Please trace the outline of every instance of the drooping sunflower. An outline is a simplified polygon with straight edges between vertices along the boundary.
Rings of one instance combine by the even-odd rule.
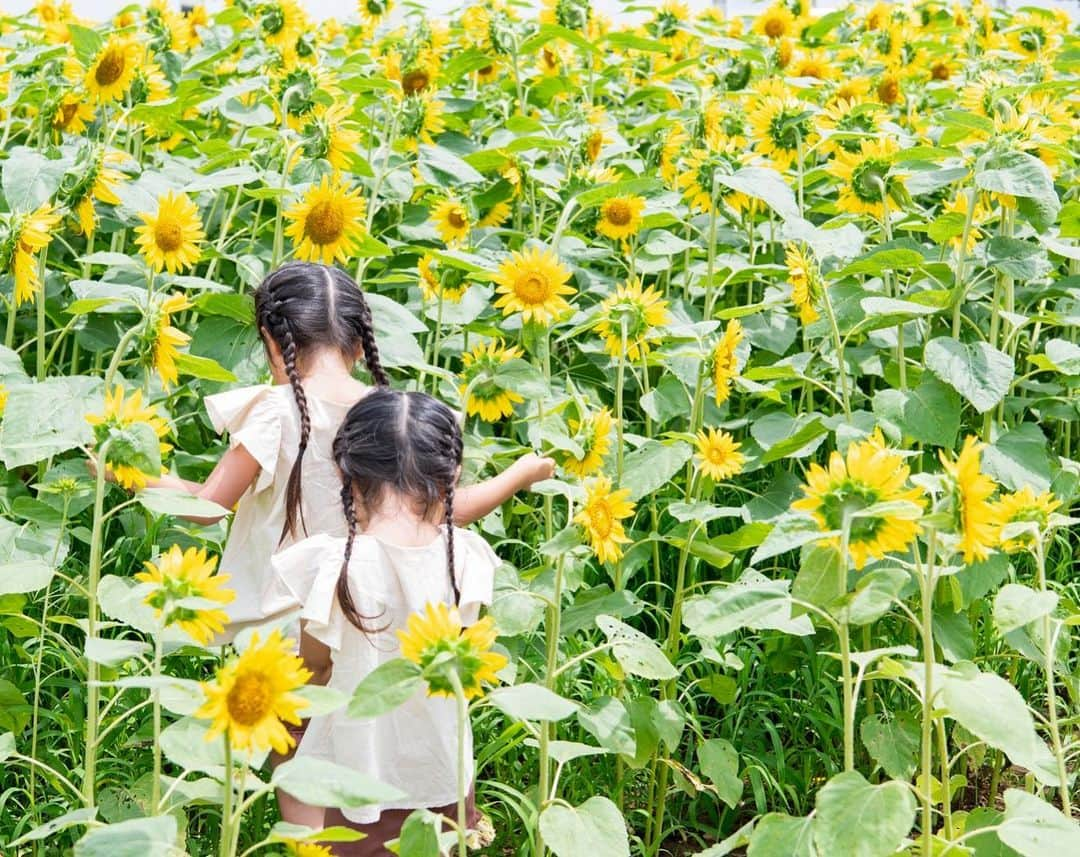
[[[240,750],[259,751],[271,748],[280,754],[286,753],[296,743],[281,721],[294,725],[301,725],[299,711],[308,706],[308,701],[294,694],[312,675],[304,666],[302,659],[293,653],[293,641],[282,637],[280,630],[276,629],[261,643],[259,632],[254,633],[250,645],[242,654],[219,669],[214,681],[202,684],[206,702],[193,714],[198,718],[211,720],[205,739],[209,741],[227,732],[232,748]]]
[[[1036,495],[1030,486],[1025,485],[1018,491],[1002,495],[994,505],[994,511],[1002,530],[1010,524],[1025,523],[1034,523],[1041,533],[1048,526],[1050,515],[1062,505],[1050,491]],[[1005,539],[1001,543],[1001,548],[1009,554],[1031,549],[1035,541],[1034,533],[1024,532]]]
[[[623,353],[631,360],[636,360],[650,352],[653,342],[659,335],[659,329],[668,323],[667,302],[654,287],[643,289],[640,281],[636,279],[616,287],[615,291],[601,303],[594,329],[605,341],[605,348],[610,356],[617,357]]]
[[[294,45],[298,36],[308,29],[307,17],[303,9],[296,0],[277,0],[260,6],[259,31],[266,43],[279,50],[286,50]]]
[[[503,310],[505,316],[521,311],[524,323],[532,321],[545,327],[571,308],[564,296],[575,294],[575,289],[567,284],[572,272],[562,266],[556,254],[550,249],[543,249],[533,246],[522,252],[514,252],[501,265],[494,279],[497,285],[496,291],[502,296],[493,305]]]
[[[712,151],[701,149],[694,149],[686,160],[685,170],[677,176],[675,183],[678,189],[682,190],[684,198],[693,210],[710,213],[716,203],[722,203],[738,214],[750,206],[750,199],[744,194],[717,180],[717,176],[730,176],[742,166],[744,156],[739,149],[738,140],[728,139],[719,142]]]
[[[500,384],[495,374],[500,365],[521,356],[522,352],[516,347],[503,347],[502,343],[494,340],[485,345],[481,343],[462,355],[463,368],[462,379],[459,389],[462,395],[466,397],[466,411],[469,416],[478,416],[486,422],[495,422],[512,414],[514,405],[524,401],[523,397],[515,391]]]
[[[432,97],[430,93],[419,94],[404,98],[401,107],[401,134],[404,146],[412,151],[416,151],[420,142],[432,145],[434,138],[445,131],[445,122],[443,118],[444,103]]]
[[[289,223],[284,232],[294,241],[296,257],[305,261],[330,264],[336,261],[347,263],[365,229],[366,203],[359,188],[349,189],[344,180],[323,175],[319,185],[313,185],[299,201],[284,212]]]
[[[116,185],[124,180],[125,175],[111,166],[123,157],[120,153],[102,152],[92,162],[90,172],[79,186],[83,195],[77,200],[73,202],[81,233],[88,237],[92,236],[96,228],[96,214],[94,206],[95,200],[112,205],[119,205],[121,201],[115,190]]]
[[[992,119],[1002,108],[1002,101],[1011,104],[1012,100],[1007,93],[1015,83],[996,71],[984,71],[966,85],[960,92],[960,103],[964,110]]]
[[[508,202],[498,202],[481,215],[477,221],[477,228],[495,228],[500,226],[504,223],[511,217],[513,210]]]
[[[803,490],[805,497],[792,503],[792,508],[809,514],[823,531],[841,531],[848,525],[848,549],[855,568],[860,571],[870,558],[881,559],[887,554],[905,551],[921,531],[918,519],[926,503],[923,488],[908,485],[909,469],[902,456],[886,446],[879,429],[866,440],[850,443],[845,457],[836,451],[831,453],[827,469],[815,463],[811,464]],[[903,515],[899,509],[887,509],[878,514],[866,514],[872,507],[888,503],[908,503],[912,512]],[[839,546],[840,537],[830,537],[824,543]]]
[[[598,471],[603,464],[603,460],[610,450],[611,442],[612,417],[610,412],[605,408],[595,412],[581,421],[570,420],[570,427],[584,454],[579,458],[568,452],[562,463],[563,469],[582,479]]]
[[[722,481],[740,473],[746,459],[740,451],[741,444],[735,441],[732,435],[724,431],[711,428],[707,431],[698,431],[696,437],[697,463],[701,472],[716,481]]]
[[[775,3],[759,15],[753,22],[752,31],[771,40],[775,40],[790,36],[796,35],[796,20],[794,15],[784,3]]]
[[[505,656],[491,650],[497,636],[494,620],[488,615],[464,629],[458,609],[441,602],[427,604],[423,611],[409,615],[406,629],[397,631],[402,657],[421,667],[431,696],[452,696],[456,692],[449,673],[455,672],[467,699],[483,695],[485,684],[497,684],[500,680],[497,674],[509,662]]]
[[[121,100],[133,81],[142,52],[138,42],[127,36],[114,33],[91,62],[83,78],[84,85],[91,96],[98,102],[109,102]]]
[[[424,299],[428,301],[447,300],[454,303],[460,302],[469,287],[469,282],[462,270],[451,266],[444,266],[430,254],[425,254],[418,262],[419,283]]]
[[[794,98],[770,96],[762,99],[750,113],[751,134],[756,151],[767,159],[780,171],[788,170],[797,160],[800,147],[805,156],[816,140],[816,133],[806,106]]]
[[[731,319],[728,323],[724,333],[714,347],[711,358],[712,364],[712,374],[715,390],[714,396],[716,404],[720,405],[730,397],[733,380],[738,372],[738,359],[736,351],[744,336],[743,328],[737,319]]]
[[[38,207],[35,211],[15,218],[12,231],[13,238],[10,263],[14,279],[14,294],[16,307],[27,301],[31,300],[41,287],[37,263],[37,254],[51,243],[53,236],[53,231],[61,219],[52,204],[47,202]]]
[[[882,117],[882,107],[874,102],[864,102],[857,99],[837,98],[831,105],[827,106],[817,118],[817,125],[821,132],[822,139],[819,145],[820,151],[827,154],[836,154],[841,151],[853,154],[859,152],[863,141],[880,136],[879,123]]]
[[[989,500],[995,489],[994,481],[980,470],[980,459],[983,446],[974,436],[967,436],[958,457],[953,458],[943,452],[939,453],[942,465],[950,479],[952,494],[952,509],[954,530],[958,540],[957,548],[967,564],[986,559],[992,549],[996,546],[1000,532],[1000,523],[996,507]]]
[[[462,203],[450,198],[440,201],[432,212],[431,217],[442,240],[449,245],[455,245],[467,238],[472,227],[468,211]]]
[[[171,324],[171,315],[191,308],[191,303],[183,294],[174,294],[165,298],[159,305],[154,319],[149,327],[152,344],[151,351],[152,365],[161,378],[163,386],[167,390],[179,380],[175,361],[179,353],[179,348],[187,345],[191,341],[191,336]]]
[[[338,103],[321,111],[317,111],[312,121],[304,128],[307,142],[303,148],[303,154],[311,158],[325,158],[336,171],[345,170],[350,155],[356,151],[361,135],[351,124],[350,119],[352,111],[349,105],[344,103]]]
[[[74,93],[69,93],[63,96],[52,118],[52,126],[55,130],[73,134],[81,134],[87,129],[87,123],[93,121],[95,113],[93,105],[85,101],[78,95]]]
[[[807,245],[795,242],[787,244],[785,255],[785,263],[788,269],[788,278],[792,285],[792,300],[798,312],[803,325],[808,325],[820,317],[815,305],[823,286],[818,265]]]
[[[130,397],[125,397],[123,388],[118,384],[112,391],[106,393],[103,413],[86,415],[86,420],[93,427],[97,443],[102,444],[109,436],[113,429],[124,429],[136,423],[145,423],[153,430],[159,441],[159,451],[163,455],[173,448],[164,441],[170,430],[167,422],[151,407],[143,405],[141,389],[134,391]],[[110,448],[107,466],[118,484],[129,490],[142,490],[146,485],[148,476],[158,477],[159,473],[147,473],[139,466],[127,460],[119,460],[116,456],[116,448]]]
[[[1039,9],[1020,13],[1013,17],[1011,24],[1005,32],[1005,38],[1011,50],[1028,60],[1034,60],[1054,52],[1061,39],[1054,18],[1048,11]]]
[[[157,562],[144,561],[144,571],[137,573],[134,578],[142,582],[152,584],[155,588],[146,596],[145,603],[154,608],[164,627],[177,625],[201,645],[207,645],[215,634],[223,632],[229,614],[222,610],[207,606],[191,607],[193,598],[225,605],[235,600],[235,593],[224,586],[230,579],[229,575],[215,574],[217,558],[208,556],[205,549],[190,547],[185,551],[175,544],[166,552],[161,554]]]
[[[205,237],[197,207],[186,194],[170,191],[158,198],[158,210],[155,214],[143,211],[138,215],[144,224],[136,228],[137,237],[136,241],[149,267],[157,273],[166,268],[172,275],[192,267],[198,262],[201,255],[199,244]]]
[[[827,168],[829,173],[840,180],[838,208],[849,213],[868,215],[879,219],[884,216],[886,198],[895,181],[889,175],[892,159],[899,150],[899,144],[891,137],[883,137],[878,139],[862,141],[858,155],[841,150]]]
[[[573,520],[584,528],[590,547],[600,562],[616,562],[621,558],[623,551],[621,545],[631,542],[625,531],[622,521],[634,514],[635,504],[629,501],[629,489],[612,490],[612,482],[605,476],[599,475],[586,490],[586,501]]]
[[[646,203],[644,198],[636,195],[615,196],[606,200],[600,205],[600,215],[595,229],[603,236],[616,240],[625,239],[637,234],[641,227],[641,215]]]

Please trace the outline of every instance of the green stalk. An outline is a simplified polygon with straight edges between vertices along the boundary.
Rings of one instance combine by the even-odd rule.
[[[837,359],[838,376],[845,415],[850,422],[851,414],[851,404],[846,375],[846,368],[844,356],[844,347],[837,323],[828,288],[822,288],[823,303],[830,326]]]
[[[939,761],[941,772],[940,780],[942,784],[942,798],[943,828],[946,839],[950,841],[954,838],[951,808],[950,768],[947,737],[944,719],[939,717],[935,723],[938,742]]]
[[[155,814],[159,811],[160,793],[162,766],[162,757],[160,739],[162,720],[161,713],[160,690],[157,680],[161,675],[162,663],[162,637],[164,630],[163,622],[159,620],[155,636],[152,675],[154,682],[151,695],[153,710],[153,741],[152,745],[153,759],[153,775],[150,806]]]
[[[231,843],[233,784],[233,769],[231,737],[227,728],[223,736],[224,744],[224,767],[225,771],[221,826],[219,842],[219,857],[230,857],[229,850]]]
[[[1064,814],[1071,819],[1072,811],[1068,785],[1066,759],[1061,737],[1058,719],[1055,678],[1054,656],[1056,637],[1053,633],[1051,616],[1048,612],[1042,618],[1044,666],[1049,724],[1052,746],[1057,764],[1059,780],[1059,794]],[[1035,553],[1037,565],[1037,582],[1041,592],[1048,592],[1045,569],[1045,550],[1041,537],[1036,540]]]
[[[5,299],[7,314],[4,344],[10,350],[14,344],[14,339],[17,310],[13,294],[11,302]]]
[[[838,634],[842,675],[843,739],[844,767],[845,772],[854,770],[854,723],[855,705],[851,658],[849,626],[845,610],[838,621]],[[842,569],[839,594],[842,599],[847,593],[848,585],[847,581],[850,532],[850,518],[845,513],[841,533],[840,558]]]
[[[466,730],[468,721],[467,702],[460,679],[455,669],[450,671],[450,678],[454,691],[456,703],[457,727],[457,826],[458,856],[467,857],[466,781],[466,759],[465,748]]]
[[[968,192],[968,202],[964,225],[958,250],[955,265],[954,298],[952,325],[952,336],[957,339],[960,333],[962,309],[966,293],[966,285],[964,281],[967,249],[973,223],[977,191],[971,188]]]
[[[933,754],[932,736],[933,716],[933,671],[935,656],[933,645],[932,610],[935,585],[936,531],[929,528],[926,565],[920,569],[919,579],[921,600],[921,633],[923,649],[924,675],[921,733],[921,771],[923,786],[921,797],[922,809],[922,857],[932,857],[933,802],[931,785]]]

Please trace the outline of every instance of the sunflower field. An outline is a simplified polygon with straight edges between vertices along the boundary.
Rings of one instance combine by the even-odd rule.
[[[1080,652],[1072,643],[1080,612],[1075,508],[1080,495],[1080,37],[1065,13],[924,0],[817,12],[795,0],[742,19],[668,3],[638,7],[639,26],[615,26],[581,0],[547,0],[539,14],[512,2],[467,0],[446,20],[365,0],[347,20],[312,21],[297,0],[231,0],[216,14],[155,0],[103,21],[79,20],[64,2],[42,0],[25,16],[0,15],[0,473],[0,853],[7,855],[330,855],[348,829],[313,830],[279,821],[275,787],[309,803],[352,808],[380,800],[381,784],[338,765],[265,764],[280,721],[342,708],[367,718],[390,708],[422,680],[409,668],[375,674],[351,697],[310,685],[277,631],[210,649],[228,587],[217,560],[229,526],[188,523],[224,509],[146,483],[160,472],[203,480],[225,449],[202,405],[205,395],[269,379],[250,294],[269,271],[292,258],[338,265],[363,285],[394,386],[431,392],[465,414],[466,483],[493,474],[530,449],[555,457],[558,471],[476,525],[503,560],[489,617],[461,641],[483,651],[490,686],[468,703],[476,738],[477,800],[495,834],[479,853],[535,857],[1080,855]],[[448,854],[430,815],[414,814],[396,846],[405,857]],[[243,689],[252,671],[274,676],[273,705]]]

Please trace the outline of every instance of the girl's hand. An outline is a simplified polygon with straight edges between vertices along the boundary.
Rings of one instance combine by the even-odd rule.
[[[556,463],[554,459],[534,453],[527,453],[515,461],[511,467],[515,474],[522,489],[528,489],[533,483],[554,477]]]

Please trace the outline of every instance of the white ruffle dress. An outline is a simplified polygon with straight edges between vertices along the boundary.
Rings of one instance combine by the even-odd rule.
[[[255,481],[238,502],[219,566],[221,572],[231,576],[228,586],[236,592],[236,598],[224,608],[230,617],[225,632],[212,642],[217,646],[231,641],[240,630],[266,621],[259,602],[271,580],[271,556],[297,540],[289,536],[280,541],[285,519],[285,501],[288,478],[298,453],[301,417],[290,385],[244,387],[207,397],[205,407],[216,432],[228,432],[230,447],[243,446],[261,467]],[[345,535],[346,526],[340,498],[341,483],[332,455],[333,439],[353,402],[343,403],[318,398],[309,393],[307,397],[311,428],[309,443],[303,462],[301,507],[308,534]],[[302,539],[305,533],[298,527],[298,537]]]
[[[430,544],[416,547],[393,545],[368,534],[356,536],[348,572],[350,591],[357,610],[374,630],[364,633],[348,622],[334,594],[343,561],[345,538],[317,534],[279,553],[273,558],[274,579],[263,600],[263,611],[272,617],[299,607],[305,633],[331,649],[332,673],[329,686],[351,696],[358,683],[382,663],[401,656],[396,631],[405,628],[409,615],[439,601],[453,603],[445,550],[446,527]],[[453,804],[457,799],[457,741],[456,708],[454,699],[427,696],[423,689],[401,706],[372,720],[350,719],[344,709],[311,719],[296,752],[298,756],[310,756],[344,765],[401,790],[407,798],[378,805],[342,810],[346,818],[361,825],[377,821],[383,810],[429,808]],[[491,603],[495,570],[501,563],[489,545],[475,532],[454,528],[456,577],[460,588],[460,612],[465,625],[476,622],[482,605]],[[472,729],[467,734],[468,784],[472,784]]]

